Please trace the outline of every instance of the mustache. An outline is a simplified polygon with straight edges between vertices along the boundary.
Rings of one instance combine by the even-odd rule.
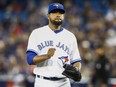
[[[56,17],[55,20],[62,20],[60,17]]]

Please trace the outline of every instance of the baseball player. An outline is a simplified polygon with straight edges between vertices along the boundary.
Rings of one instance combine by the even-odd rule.
[[[48,11],[48,15],[49,24],[47,25],[33,30],[29,38],[26,55],[27,55],[27,61],[29,65],[35,65],[35,67],[33,73],[36,75],[34,87],[71,87],[69,78],[65,75],[65,68],[66,64],[72,65],[76,70],[80,70],[81,68],[81,59],[78,48],[76,39],[73,33],[70,32],[61,26],[64,19],[65,14],[65,10],[62,4],[58,3],[53,3],[49,5]]]

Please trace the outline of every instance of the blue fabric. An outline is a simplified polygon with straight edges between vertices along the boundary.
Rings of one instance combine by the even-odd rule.
[[[62,27],[60,30],[54,30],[54,31],[56,34],[64,30],[63,29]]]
[[[49,5],[48,13],[49,13],[54,10],[59,9],[65,12],[64,6],[62,4],[58,3],[53,3]]]
[[[34,65],[33,59],[37,54],[35,52],[31,51],[27,51],[26,53],[27,61],[29,65]]]
[[[75,61],[71,61],[71,63],[72,65],[77,62],[81,62],[81,60],[73,60]]]

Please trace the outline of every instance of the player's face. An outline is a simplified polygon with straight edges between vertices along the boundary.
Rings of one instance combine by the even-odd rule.
[[[48,13],[48,18],[51,23],[55,25],[61,25],[63,23],[64,19],[64,12],[60,10],[56,10],[52,11],[49,15]]]

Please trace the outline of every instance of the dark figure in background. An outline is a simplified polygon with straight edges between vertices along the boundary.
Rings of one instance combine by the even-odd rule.
[[[97,48],[95,52],[96,52],[97,57],[95,61],[94,70],[95,68],[92,80],[93,87],[107,87],[110,74],[111,65],[108,59],[105,55],[104,49],[99,47],[100,48]]]

